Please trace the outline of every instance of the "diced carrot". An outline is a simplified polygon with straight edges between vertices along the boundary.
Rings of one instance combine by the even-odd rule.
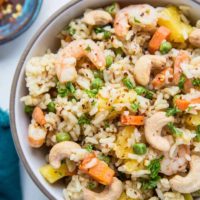
[[[166,81],[169,82],[171,81],[169,77],[168,79],[167,76],[168,75],[170,75],[171,78],[171,75],[173,75],[173,69],[171,68],[167,68],[165,69],[155,76],[155,77],[152,81],[152,86],[156,89],[158,89],[166,85]]]
[[[200,104],[200,98],[194,98],[196,99],[191,99],[193,100],[189,101],[182,99],[176,99],[175,101],[176,107],[182,111],[184,111],[188,108],[190,104]]]
[[[150,53],[152,53],[152,54],[159,49],[161,44],[163,41],[164,40],[168,38],[171,32],[169,29],[163,26],[162,26],[157,29],[149,43],[149,48],[148,48]]]
[[[189,57],[188,53],[184,51],[180,51],[180,52],[176,58],[175,57],[174,68],[174,75],[173,82],[177,85],[178,85],[180,77],[181,77],[182,71],[181,67],[181,63],[187,62],[189,61]]]
[[[192,99],[190,102],[190,104],[200,104],[200,98],[194,98],[196,99]]]
[[[175,102],[176,106],[179,110],[183,111],[187,109],[190,103],[189,101],[182,99],[176,99]]]
[[[37,107],[34,108],[32,116],[35,121],[40,125],[43,126],[46,122],[44,114],[41,108],[37,106]]]
[[[144,116],[140,116],[128,115],[121,115],[121,123],[124,125],[144,125]]]
[[[79,169],[93,178],[100,183],[104,185],[110,185],[112,181],[113,177],[115,173],[105,162],[98,159],[96,164],[90,168],[87,168],[86,166],[91,160],[95,158],[95,154],[89,154],[82,162],[79,167]]]

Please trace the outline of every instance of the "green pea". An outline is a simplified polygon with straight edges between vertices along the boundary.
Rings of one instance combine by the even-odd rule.
[[[145,88],[141,86],[137,86],[136,88],[135,86],[135,92],[139,95],[147,94],[146,93],[146,88]]]
[[[122,80],[122,81],[125,86],[129,89],[133,89],[134,87],[134,86],[131,80],[127,77]]]
[[[106,56],[106,67],[110,67],[110,66],[113,62],[113,57],[111,56]]]
[[[143,143],[136,143],[138,144],[134,144],[133,147],[134,152],[139,155],[143,155],[147,152],[147,148],[145,144]]]
[[[34,107],[26,105],[25,104],[24,111],[24,112],[30,115],[32,114]]]
[[[67,141],[71,140],[71,135],[70,137],[69,133],[65,132],[59,132],[61,133],[57,133],[56,136],[56,141],[58,142]]]
[[[99,78],[95,78],[92,82],[91,86],[93,90],[94,89],[100,89],[102,87],[103,83],[103,81]]]
[[[48,112],[52,112],[55,113],[56,111],[55,107],[55,103],[54,102],[50,102],[47,106],[47,108]]]
[[[172,46],[170,42],[164,41],[166,42],[162,42],[160,46],[160,50],[161,54],[167,54],[172,48]]]

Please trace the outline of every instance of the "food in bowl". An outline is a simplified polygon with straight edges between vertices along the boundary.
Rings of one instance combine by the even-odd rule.
[[[42,176],[51,184],[66,178],[64,193],[65,199],[109,200],[142,199],[174,199],[178,200],[191,199],[199,194],[200,186],[200,153],[200,58],[199,43],[200,29],[190,24],[184,9],[173,6],[161,7],[153,7],[147,4],[131,5],[123,8],[115,3],[104,8],[86,11],[82,17],[71,21],[60,33],[61,46],[57,53],[52,53],[48,49],[46,55],[31,58],[26,64],[26,83],[29,93],[21,99],[25,104],[25,112],[31,116],[31,122],[28,129],[28,141],[31,147],[36,148],[47,146],[49,153],[46,158],[47,163],[39,169]]]

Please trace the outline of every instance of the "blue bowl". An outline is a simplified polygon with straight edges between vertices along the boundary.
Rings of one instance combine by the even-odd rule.
[[[43,1],[41,0],[25,0],[24,2],[21,16],[18,17],[14,23],[12,22],[7,23],[4,25],[0,26],[0,45],[5,43],[14,39],[20,35],[30,27],[37,17],[38,15]]]

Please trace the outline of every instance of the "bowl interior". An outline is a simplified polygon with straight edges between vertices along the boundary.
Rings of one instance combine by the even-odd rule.
[[[27,135],[28,127],[30,120],[27,116],[23,111],[24,106],[20,99],[23,96],[27,94],[25,79],[25,67],[26,63],[31,57],[36,56],[40,56],[44,54],[47,49],[51,49],[55,53],[60,44],[56,36],[69,21],[74,18],[78,17],[88,8],[95,8],[103,6],[113,2],[112,0],[97,0],[93,1],[89,0],[75,0],[65,6],[55,13],[41,28],[35,36],[31,41],[22,56],[16,71],[12,87],[10,104],[11,122],[14,141],[18,152],[29,174],[38,186],[46,195],[50,199],[63,199],[62,190],[64,186],[59,184],[51,185],[46,182],[40,174],[38,170],[45,162],[45,156],[47,152],[43,149],[33,149],[29,147],[27,140]],[[119,0],[116,2],[122,2],[127,4],[144,3],[148,3],[154,5],[166,5],[170,4],[181,5],[190,5],[192,14],[190,14],[191,19],[195,20],[200,18],[200,5],[191,0],[131,0]]]

